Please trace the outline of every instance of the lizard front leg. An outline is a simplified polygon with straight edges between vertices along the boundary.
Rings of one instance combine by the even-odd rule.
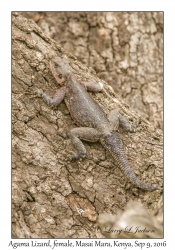
[[[90,82],[82,82],[82,83],[88,91],[96,92],[100,92],[103,88],[103,83],[101,82],[96,83]]]
[[[89,141],[91,142],[95,142],[99,140],[101,135],[99,131],[93,128],[83,127],[79,127],[71,130],[68,134],[68,135],[77,151],[77,153],[72,156],[73,159],[80,158],[84,158],[86,154],[86,150],[84,145],[81,140]]]
[[[56,106],[56,105],[60,104],[62,100],[63,100],[65,96],[66,88],[64,85],[63,87],[62,87],[56,91],[56,92],[53,97],[54,98],[50,98],[46,93],[44,93],[42,89],[37,90],[36,93],[38,95],[42,97],[47,103],[48,104]]]

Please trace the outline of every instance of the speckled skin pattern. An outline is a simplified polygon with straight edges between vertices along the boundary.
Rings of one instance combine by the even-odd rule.
[[[75,78],[73,70],[70,66],[66,61],[67,60],[57,57],[50,61],[50,68],[54,77],[61,86],[57,91],[53,98],[51,98],[41,90],[38,91],[38,94],[44,98],[48,103],[53,105],[57,105],[64,99],[65,102],[72,118],[76,123],[79,127],[72,129],[68,134],[71,140],[77,151],[77,154],[73,155],[73,158],[81,158],[85,157],[86,150],[81,140],[89,141],[93,142],[100,141],[103,146],[109,151],[116,161],[118,165],[121,169],[126,175],[132,183],[140,188],[150,191],[153,191],[159,189],[158,187],[154,187],[148,184],[144,183],[138,179],[129,166],[124,152],[123,146],[118,135],[115,131],[118,127],[120,122],[128,131],[133,132],[135,131],[135,127],[124,117],[116,110],[112,110],[110,114],[107,116],[101,107],[90,96],[87,91],[88,90],[96,92],[101,91],[103,87],[103,83],[90,83],[86,82],[82,84],[84,85],[78,83]]]

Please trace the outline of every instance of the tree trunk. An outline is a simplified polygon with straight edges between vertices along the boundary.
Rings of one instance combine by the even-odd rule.
[[[132,200],[141,201],[148,210],[155,210],[161,195],[161,191],[149,192],[136,188],[130,183],[111,157],[99,143],[84,143],[87,150],[87,157],[81,161],[70,161],[70,155],[74,148],[66,133],[75,126],[64,103],[54,109],[50,107],[41,99],[35,96],[35,89],[42,89],[52,97],[58,86],[49,68],[49,60],[57,55],[66,58],[76,72],[77,81],[102,81],[105,87],[101,93],[94,94],[89,93],[107,113],[112,109],[119,108],[122,113],[132,121],[140,120],[136,133],[128,133],[121,128],[119,130],[128,161],[132,169],[142,181],[158,186],[162,186],[162,162],[163,158],[162,153],[163,143],[161,130],[156,129],[146,120],[138,114],[134,112],[118,97],[107,83],[97,77],[93,70],[83,65],[73,56],[60,47],[55,41],[50,38],[32,21],[23,17],[17,13],[12,13],[12,121],[13,125],[12,146],[12,164],[13,168],[12,177],[12,237],[17,238],[100,238],[104,237],[97,224],[98,215],[105,212],[115,214],[125,208],[127,203]]]

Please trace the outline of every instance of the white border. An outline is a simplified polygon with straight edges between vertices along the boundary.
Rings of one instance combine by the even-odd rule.
[[[174,233],[175,214],[174,210],[175,168],[175,138],[174,134],[175,114],[175,52],[175,6],[173,1],[158,1],[148,0],[144,1],[136,0],[108,1],[96,1],[92,0],[84,1],[67,0],[59,1],[43,1],[39,0],[35,1],[5,0],[7,1],[1,1],[0,32],[1,30],[0,42],[1,54],[0,58],[1,62],[0,71],[1,80],[0,111],[0,163],[0,216],[1,214],[0,223],[1,221],[0,231],[1,239],[0,244],[2,249],[7,249],[11,238],[11,154],[11,11],[64,11],[148,11],[164,11],[164,26],[165,30],[164,35],[164,50],[165,54],[164,61],[164,81],[165,85],[164,90],[164,123],[165,129],[164,133],[165,137],[164,165],[165,169],[165,217],[165,233],[164,235],[167,242],[167,247],[163,249],[173,249],[175,244]],[[143,242],[148,240],[142,240]]]

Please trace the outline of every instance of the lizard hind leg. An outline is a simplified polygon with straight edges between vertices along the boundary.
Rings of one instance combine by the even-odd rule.
[[[136,128],[138,124],[136,123],[137,124],[132,124],[129,120],[122,115],[121,115],[117,109],[115,109],[111,111],[110,112],[107,117],[113,129],[113,130],[117,130],[120,124],[121,125],[127,130],[125,131],[131,132],[135,132],[136,130]]]
[[[136,128],[138,125],[138,123],[133,123],[129,122],[129,120],[125,118],[125,117],[120,114],[119,117],[119,123],[127,130],[125,131],[132,132],[136,132]]]
[[[100,138],[100,134],[96,129],[92,128],[83,127],[79,127],[71,130],[68,134],[68,135],[77,151],[77,153],[75,154],[73,154],[72,159],[83,158],[84,158],[86,154],[86,150],[84,145],[81,140],[87,141],[94,142],[98,141]]]
[[[120,114],[117,109],[113,109],[115,110],[111,110],[107,116],[108,122],[109,120],[111,127],[112,125],[112,130],[118,130],[119,124],[119,120]]]

